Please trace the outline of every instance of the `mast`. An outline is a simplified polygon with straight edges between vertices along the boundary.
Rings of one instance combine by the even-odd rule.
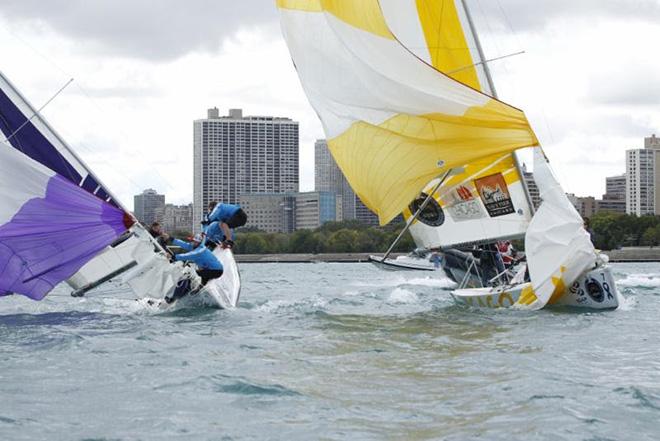
[[[484,52],[468,5],[467,0],[461,0],[467,19],[471,31],[475,41],[476,46],[480,59],[485,61],[482,64],[492,96],[498,100],[498,96],[488,63],[486,60]],[[518,156],[517,152],[515,150],[512,155],[513,156],[515,165],[518,172],[521,177],[521,183],[529,206],[531,210],[531,214],[535,214],[535,209],[532,200]]]

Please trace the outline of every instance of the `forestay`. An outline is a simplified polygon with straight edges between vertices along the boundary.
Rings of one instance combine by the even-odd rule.
[[[325,0],[278,0],[283,30],[302,83],[310,101],[322,120],[331,151],[352,187],[368,207],[377,213],[383,225],[405,210],[428,184],[449,168],[462,167],[482,158],[499,158],[519,148],[536,145],[537,140],[522,111],[496,100],[483,92],[483,72],[475,65],[470,36],[463,32],[464,14],[455,1],[371,0],[344,2]]]
[[[17,293],[39,301],[59,283],[70,277],[98,253],[114,241],[131,226],[132,220],[123,211],[91,194],[2,142],[0,146],[0,296]]]

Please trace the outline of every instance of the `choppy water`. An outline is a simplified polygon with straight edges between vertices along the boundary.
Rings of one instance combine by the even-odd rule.
[[[141,310],[120,292],[97,293],[84,300],[71,299],[63,288],[39,304],[18,297],[0,300],[0,439],[5,440],[244,440],[379,439],[394,440],[660,440],[660,264],[615,265],[616,277],[627,302],[621,310],[603,313],[491,311],[486,312],[455,306],[446,290],[452,283],[421,273],[386,273],[365,264],[243,265],[243,305],[236,311],[190,310],[156,314]]]

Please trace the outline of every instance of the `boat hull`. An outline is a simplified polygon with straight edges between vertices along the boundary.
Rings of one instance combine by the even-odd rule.
[[[621,304],[622,298],[616,287],[610,266],[600,266],[582,276],[570,287],[564,290],[563,294],[551,300],[547,306],[564,306],[597,310],[609,310],[618,308]],[[531,305],[535,298],[532,293],[531,284],[527,283],[508,287],[454,290],[451,294],[457,303],[473,307],[495,309],[507,308],[532,309]]]
[[[433,263],[426,259],[417,259],[406,256],[402,256],[396,259],[384,259],[380,256],[369,256],[369,261],[379,268],[390,271],[436,271],[441,269],[440,266],[436,267]]]

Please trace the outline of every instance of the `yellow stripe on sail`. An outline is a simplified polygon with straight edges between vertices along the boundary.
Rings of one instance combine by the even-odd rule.
[[[277,7],[281,9],[286,9],[317,13],[322,12],[327,12],[350,25],[381,37],[394,40],[394,37],[388,27],[382,13],[378,0],[296,0],[276,0]]]
[[[490,100],[485,106],[470,108],[463,117],[438,114],[417,116],[400,114],[379,125],[370,124],[363,121],[356,122],[345,132],[329,141],[329,146],[336,160],[352,187],[366,205],[379,216],[380,222],[384,225],[403,212],[428,183],[450,168],[463,166],[481,158],[505,154],[521,148],[537,145],[538,141],[523,112],[495,100]]]
[[[434,67],[460,82],[480,91],[482,89],[466,37],[455,2],[456,0],[416,0],[418,13],[432,61]]]

